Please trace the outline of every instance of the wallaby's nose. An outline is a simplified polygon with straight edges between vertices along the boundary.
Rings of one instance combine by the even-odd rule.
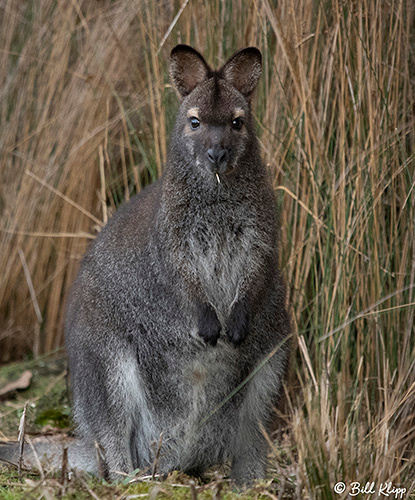
[[[217,147],[218,148],[212,148],[208,149],[207,154],[209,161],[215,166],[218,171],[219,167],[224,166],[225,163],[228,157],[228,154],[226,149],[221,148]]]

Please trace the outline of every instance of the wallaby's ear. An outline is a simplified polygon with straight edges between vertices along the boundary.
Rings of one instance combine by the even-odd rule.
[[[170,60],[170,77],[173,84],[180,96],[184,97],[190,93],[193,89],[207,77],[209,72],[211,71],[204,59],[196,50],[189,46],[185,45],[178,45],[172,49]]]
[[[237,52],[226,62],[219,72],[219,74],[241,92],[245,97],[249,97],[250,95],[256,87],[260,78],[262,70],[262,58],[261,53],[256,47],[248,47]]]

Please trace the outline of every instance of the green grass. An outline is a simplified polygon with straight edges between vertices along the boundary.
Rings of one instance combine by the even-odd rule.
[[[70,428],[72,424],[70,417],[70,402],[67,391],[66,374],[66,362],[61,353],[58,357],[51,356],[24,362],[10,364],[0,368],[0,387],[13,380],[17,380],[26,369],[33,373],[28,389],[15,391],[0,401],[0,430],[7,437],[16,439],[21,415],[26,401],[31,401],[28,407],[26,420],[29,433],[39,432],[47,425],[57,428]]]

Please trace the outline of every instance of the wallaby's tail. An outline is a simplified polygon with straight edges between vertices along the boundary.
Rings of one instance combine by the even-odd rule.
[[[30,469],[39,469],[39,465],[48,470],[60,470],[62,463],[63,450],[66,445],[68,451],[68,469],[87,471],[93,474],[98,474],[98,466],[95,448],[93,445],[87,445],[76,439],[66,439],[65,441],[42,437],[33,439],[32,444],[26,443],[24,447],[23,458],[23,466]],[[17,466],[20,458],[20,446],[18,442],[0,442],[0,461]]]
[[[17,465],[19,458],[19,443],[15,442],[0,442],[0,461],[8,463],[8,464]]]

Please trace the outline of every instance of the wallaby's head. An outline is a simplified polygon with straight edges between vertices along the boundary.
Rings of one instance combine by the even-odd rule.
[[[216,183],[215,175],[230,177],[239,167],[241,158],[249,156],[256,147],[256,141],[252,126],[250,100],[261,76],[262,60],[260,51],[252,47],[243,49],[234,54],[219,70],[213,71],[197,51],[187,45],[178,45],[171,51],[170,76],[173,84],[181,100],[172,142],[172,149],[175,156],[179,155],[185,162],[186,166],[195,170],[193,173],[210,179]]]

